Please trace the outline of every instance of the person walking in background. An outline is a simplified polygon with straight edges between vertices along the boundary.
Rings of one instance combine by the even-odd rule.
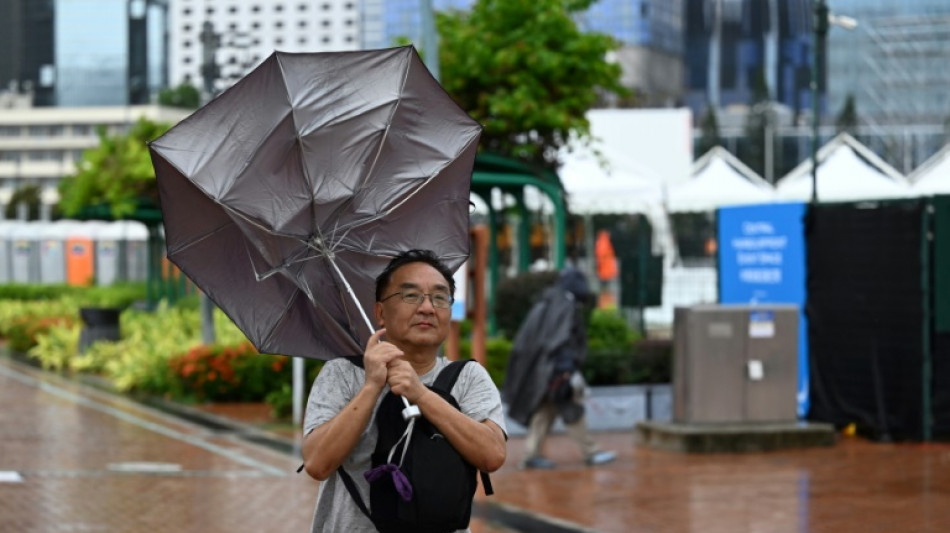
[[[517,422],[528,427],[524,458],[521,464],[522,468],[553,468],[555,463],[541,454],[542,446],[556,418],[562,418],[569,435],[579,447],[588,465],[598,465],[613,461],[616,456],[612,451],[602,451],[589,434],[583,401],[586,386],[580,372],[587,353],[586,324],[585,317],[591,306],[593,296],[584,275],[571,266],[562,271],[557,282],[542,293],[540,298],[532,307],[515,337],[501,396],[508,405],[508,415]]]

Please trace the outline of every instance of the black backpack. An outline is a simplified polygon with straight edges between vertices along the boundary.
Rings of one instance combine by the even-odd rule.
[[[403,403],[400,397],[390,392],[382,400],[376,415],[376,423],[379,437],[371,459],[372,469],[364,475],[370,480],[370,507],[365,505],[352,479],[341,466],[338,471],[348,491],[361,511],[368,516],[378,530],[384,533],[443,533],[468,528],[473,498],[477,485],[476,468],[465,460],[424,416],[416,418],[411,431],[406,433],[408,422],[402,418]],[[430,388],[458,410],[459,404],[450,393],[464,365],[473,360],[453,361],[441,371]],[[486,494],[493,494],[488,473],[481,472]],[[407,491],[402,481],[407,481],[411,488]]]

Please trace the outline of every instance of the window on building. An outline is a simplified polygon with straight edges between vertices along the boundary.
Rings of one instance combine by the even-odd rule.
[[[349,2],[344,5],[344,9],[348,10],[352,10],[355,9],[355,5],[353,2]]]
[[[306,45],[308,41],[306,37],[299,37],[298,40],[298,44],[301,45]]]
[[[192,14],[192,12],[191,8],[187,8],[187,7],[182,10],[183,15],[188,16]]]
[[[324,11],[328,11],[331,9],[331,5],[329,3],[325,3],[321,5],[321,9]]]
[[[92,125],[88,124],[74,124],[72,127],[72,134],[76,136],[88,136],[93,134],[94,132]]]
[[[184,56],[182,60],[183,63],[186,64],[191,64],[192,62],[192,57],[188,56]]]
[[[260,7],[259,5],[255,5],[251,7],[251,11],[254,13],[258,13],[260,11]]]
[[[237,13],[238,9],[236,6],[230,6],[228,10],[229,12],[229,13],[233,14]]]
[[[0,137],[16,137],[20,136],[20,126],[0,126]]]
[[[191,47],[193,43],[189,40],[185,40],[184,42],[183,40],[182,46],[187,49]]]
[[[301,28],[306,28],[307,26],[307,22],[306,20],[302,20],[298,22],[298,26]]]
[[[215,8],[212,6],[208,6],[205,11],[206,13],[206,14],[210,15],[214,13],[215,12]]]
[[[251,25],[252,29],[259,29],[260,27],[260,23],[255,21]]]
[[[354,22],[354,20],[352,19],[346,19],[345,21],[345,25],[348,26],[353,26]]]
[[[186,24],[182,26],[183,32],[186,33],[190,32],[192,30],[192,26],[190,24]]]
[[[46,161],[62,161],[62,154],[60,151],[52,150],[29,150],[25,152],[27,161],[33,161],[37,162]]]
[[[331,26],[331,21],[326,19],[321,21],[321,25],[326,28]]]
[[[238,24],[233,22],[228,26],[231,31],[236,31],[238,26]]]
[[[17,150],[8,150],[4,151],[0,151],[0,161],[17,162],[19,161],[21,156],[21,152]]]
[[[274,10],[277,12],[282,12],[283,10],[283,5],[281,4],[277,4],[274,6]]]
[[[302,12],[307,11],[309,5],[302,3],[298,5],[298,10]]]
[[[321,42],[324,44],[329,44],[331,41],[330,37],[324,36],[323,38],[322,36]]]
[[[279,37],[276,37],[274,41],[277,46],[283,45],[283,39]]]

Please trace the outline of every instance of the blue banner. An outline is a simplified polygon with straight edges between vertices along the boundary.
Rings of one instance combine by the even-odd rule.
[[[809,407],[807,325],[804,313],[806,294],[804,225],[803,221],[806,205],[802,203],[787,203],[725,208],[718,210],[718,250],[719,296],[721,304],[796,304],[800,310],[798,383],[797,401],[799,418],[805,416]]]

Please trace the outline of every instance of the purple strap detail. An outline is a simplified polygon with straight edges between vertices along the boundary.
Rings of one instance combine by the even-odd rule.
[[[386,473],[390,474],[394,485],[401,498],[407,502],[412,500],[413,494],[413,489],[409,481],[403,472],[402,472],[396,464],[388,463],[376,467],[363,473],[368,482],[373,483],[382,478]]]

